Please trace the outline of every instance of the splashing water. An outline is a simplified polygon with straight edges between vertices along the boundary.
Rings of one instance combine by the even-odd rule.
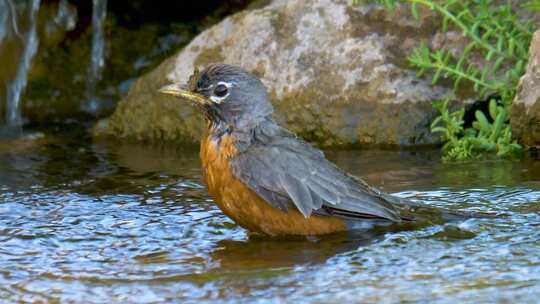
[[[387,229],[350,235],[338,234],[315,238],[289,238],[277,239],[249,236],[246,231],[235,225],[217,208],[200,182],[201,174],[196,150],[179,146],[151,146],[117,142],[92,142],[84,137],[83,129],[77,133],[47,137],[29,144],[13,141],[3,148],[0,141],[0,303],[7,303],[361,303],[537,303],[540,292],[540,162],[527,160],[513,162],[501,160],[447,165],[439,162],[437,151],[328,151],[327,155],[341,167],[386,191],[421,203],[453,209],[477,210],[483,212],[504,212],[504,216],[400,230]],[[61,129],[72,132],[77,128],[71,124]]]
[[[8,24],[9,15],[8,6],[8,2],[0,1],[0,43],[2,42],[7,35],[7,28],[6,24]]]
[[[92,23],[92,41],[91,62],[88,73],[88,78],[87,87],[89,102],[85,105],[84,109],[89,112],[96,112],[98,105],[98,103],[94,95],[95,88],[98,82],[101,78],[101,73],[103,69],[104,65],[105,41],[104,36],[104,23],[106,15],[107,0],[93,0]]]
[[[17,67],[16,76],[12,81],[8,83],[7,90],[7,103],[6,120],[7,126],[20,126],[21,122],[20,103],[21,96],[27,84],[27,75],[33,59],[37,51],[39,42],[36,29],[37,15],[40,5],[40,0],[31,0],[29,7],[29,13],[28,17],[29,21],[29,27],[24,37],[24,47],[20,61]],[[6,1],[3,6],[11,7],[11,19],[14,33],[18,34],[16,15],[14,14],[13,3]],[[0,39],[2,36],[0,32]]]
[[[10,0],[6,0],[4,1],[0,1],[0,26],[0,39],[0,43],[8,34],[8,28],[12,27],[11,28],[15,34],[20,35],[18,29],[17,22],[17,18],[15,10],[14,5]]]
[[[58,10],[54,20],[55,23],[64,27],[65,29],[70,30],[74,29],[76,25],[76,15],[70,13],[68,0],[60,0],[59,4],[58,5]]]

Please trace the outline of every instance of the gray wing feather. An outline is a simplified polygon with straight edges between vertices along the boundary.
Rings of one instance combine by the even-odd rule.
[[[313,213],[329,214],[325,211],[334,209],[340,213],[360,217],[377,217],[399,222],[401,220],[398,212],[394,206],[387,200],[383,194],[371,188],[364,182],[345,173],[327,160],[322,152],[295,138],[283,137],[267,142],[263,145],[254,145],[234,157],[230,161],[235,176],[244,182],[270,204],[282,210],[286,210],[294,205],[304,216],[308,217]]]
[[[309,217],[311,213],[315,206],[314,205],[313,200],[310,189],[306,185],[302,183],[296,178],[286,173],[284,174],[280,174],[279,177],[281,185],[286,192],[293,201],[295,205],[304,216]]]

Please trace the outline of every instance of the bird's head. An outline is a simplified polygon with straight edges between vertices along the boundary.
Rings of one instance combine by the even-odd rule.
[[[271,116],[273,109],[266,89],[260,80],[248,72],[238,67],[225,64],[212,64],[200,71],[196,70],[185,85],[175,83],[161,88],[160,92],[178,97],[191,102],[201,109],[203,113],[212,124],[241,129],[251,128]]]

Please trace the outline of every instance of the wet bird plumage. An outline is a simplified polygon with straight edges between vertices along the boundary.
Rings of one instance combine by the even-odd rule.
[[[231,160],[238,156],[238,151],[234,145],[234,140],[231,135],[223,135],[218,138],[214,137],[210,130],[201,142],[200,155],[203,167],[204,177],[210,194],[223,212],[237,223],[248,230],[273,235],[284,235],[288,234],[309,235],[324,234],[346,230],[346,224],[341,220],[335,218],[319,216],[304,217],[299,211],[294,209],[286,210],[276,208],[236,176],[231,167]]]
[[[207,118],[207,128],[201,143],[200,154],[206,183],[210,194],[224,213],[246,229],[270,235],[315,235],[342,231],[354,227],[415,221],[432,217],[461,217],[459,213],[411,203],[377,190],[361,180],[346,173],[325,158],[322,152],[275,123],[271,116],[273,110],[265,88],[259,80],[242,69],[230,65],[214,64],[191,76],[188,88],[198,99],[209,98],[218,82],[228,83],[231,87],[230,97],[222,103],[202,102],[197,103]]]

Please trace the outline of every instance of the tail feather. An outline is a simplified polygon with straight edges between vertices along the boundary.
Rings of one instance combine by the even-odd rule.
[[[445,222],[452,221],[461,221],[472,218],[492,218],[498,216],[495,214],[463,210],[452,210],[444,208],[431,206],[424,204],[413,202],[409,200],[403,199],[387,194],[385,198],[392,202],[394,206],[398,209],[402,220],[407,221],[412,221],[416,222],[421,221],[441,221]]]

